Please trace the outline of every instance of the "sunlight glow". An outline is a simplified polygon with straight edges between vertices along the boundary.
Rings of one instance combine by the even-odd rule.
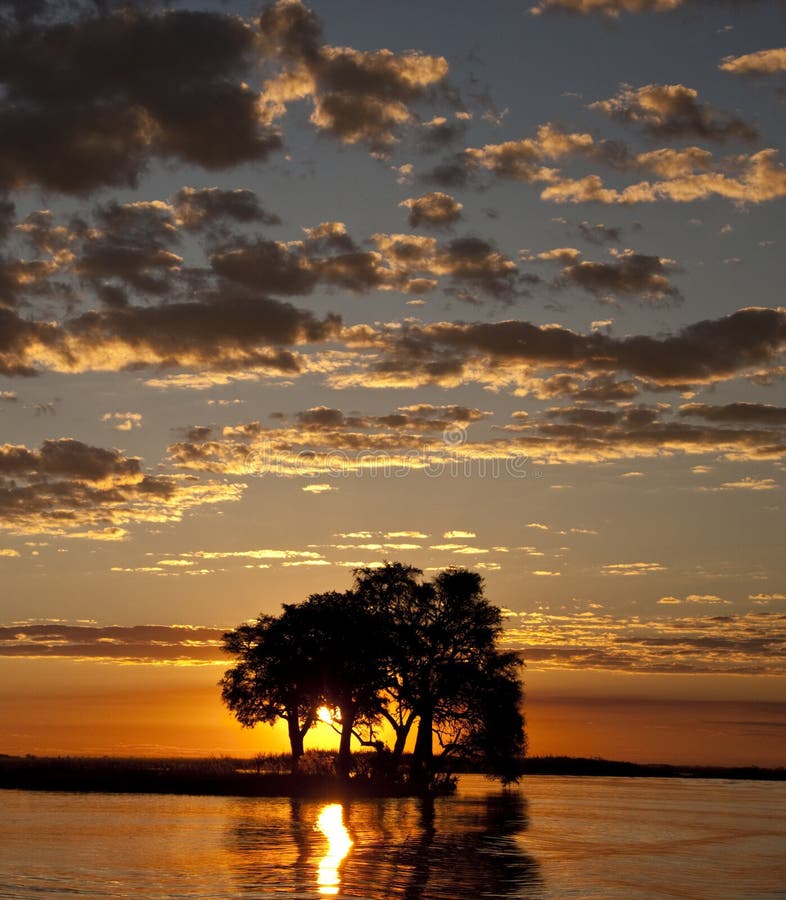
[[[327,850],[319,865],[317,882],[320,893],[324,895],[338,895],[340,883],[339,868],[341,863],[348,854],[353,843],[343,822],[343,808],[341,804],[329,804],[322,809],[318,818],[315,828],[324,834],[328,842]]]
[[[317,711],[317,716],[320,722],[331,725],[334,723],[335,719],[333,714],[329,708],[325,706],[321,706]]]

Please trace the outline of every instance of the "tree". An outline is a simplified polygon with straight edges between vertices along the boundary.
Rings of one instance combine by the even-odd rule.
[[[444,570],[430,583],[419,582],[420,570],[396,562],[376,569],[357,569],[355,590],[384,623],[388,636],[386,702],[381,711],[397,735],[393,750],[394,761],[400,759],[412,728],[417,723],[409,780],[424,787],[430,784],[438,767],[434,755],[435,736],[442,750],[441,767],[449,756],[463,754],[482,760],[487,771],[505,778],[520,769],[526,745],[521,707],[523,696],[519,673],[521,662],[515,654],[500,652],[496,646],[503,632],[501,611],[486,600],[480,575],[458,567]]]
[[[311,649],[304,640],[300,617],[296,607],[290,607],[278,618],[261,614],[254,623],[241,625],[224,635],[224,651],[238,657],[238,662],[227,671],[220,682],[223,700],[243,726],[252,727],[260,722],[272,725],[279,719],[287,721],[292,761],[292,773],[296,772],[304,750],[304,737],[317,721],[317,710],[321,704],[320,686],[314,675],[313,661],[310,656]]]
[[[352,737],[378,749],[381,772],[397,771],[413,731],[415,736],[408,776],[412,786],[425,790],[432,786],[436,774],[452,758],[461,757],[506,780],[518,779],[526,746],[518,656],[498,647],[503,632],[501,611],[485,598],[481,576],[465,569],[450,568],[424,583],[421,570],[398,563],[387,563],[379,568],[357,568],[352,591],[314,594],[301,604],[285,605],[279,618],[264,616],[225,635],[225,649],[240,658],[221,680],[224,700],[244,725],[287,719],[295,772],[307,731],[316,723],[318,707],[327,706],[334,714],[334,726],[341,736],[335,771],[344,778],[350,775]],[[377,738],[379,725],[384,719],[395,736],[390,750]],[[435,758],[435,740],[441,751]]]
[[[306,602],[297,607],[284,607],[297,610],[301,627],[301,639],[308,648],[314,676],[318,680],[321,704],[338,713],[334,716],[340,735],[339,751],[336,760],[336,771],[341,777],[348,778],[351,767],[351,740],[360,724],[371,725],[379,719],[381,704],[380,695],[385,679],[382,622],[366,606],[356,593],[350,591],[343,593],[331,592],[311,595]]]

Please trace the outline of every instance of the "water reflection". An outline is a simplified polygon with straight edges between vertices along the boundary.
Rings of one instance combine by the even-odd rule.
[[[410,799],[367,800],[327,805],[309,801],[237,800],[227,842],[237,891],[248,897],[265,897],[286,893],[315,899],[321,896],[362,897],[372,900],[455,900],[456,896],[540,899],[545,894],[539,866],[524,848],[524,834],[528,826],[526,802],[519,791],[503,792],[491,787],[481,792],[429,801]]]
[[[324,895],[337,895],[339,891],[340,880],[339,871],[340,864],[348,854],[353,843],[343,821],[343,807],[339,804],[332,804],[324,807],[319,814],[315,827],[319,831],[327,838],[328,844],[327,850],[319,865],[317,881],[320,893]]]

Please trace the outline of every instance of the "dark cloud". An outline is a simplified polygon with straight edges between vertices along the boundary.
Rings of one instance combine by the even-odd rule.
[[[531,458],[547,459],[553,462],[583,462],[670,455],[677,452],[688,454],[712,454],[732,459],[777,459],[786,455],[786,431],[772,426],[755,427],[743,425],[734,428],[711,425],[698,426],[675,420],[668,416],[669,407],[640,405],[601,409],[584,406],[555,407],[538,416],[530,416],[504,427],[505,431],[516,434],[518,447]],[[738,483],[726,483],[717,489],[771,489],[776,485],[771,481],[744,480]]]
[[[589,108],[601,111],[619,121],[640,124],[650,135],[666,138],[691,138],[696,137],[723,142],[730,139],[755,140],[759,135],[757,129],[733,114],[721,111],[699,101],[697,91],[681,84],[664,85],[650,84],[635,89],[628,85],[622,85],[618,94],[609,99],[592,103]]]
[[[218,629],[193,626],[161,626],[149,625],[127,626],[74,626],[58,623],[21,623],[16,625],[0,626],[0,657],[56,657],[94,659],[108,659],[138,662],[161,661],[183,662],[190,661],[217,661],[222,659],[222,631]]]
[[[551,376],[543,380],[537,387],[537,395],[545,399],[560,397],[570,397],[576,401],[609,403],[633,400],[641,391],[633,380],[617,379],[613,375],[603,374],[588,378],[572,374],[566,373]]]
[[[14,225],[16,208],[14,204],[8,200],[0,199],[0,240],[6,238]]]
[[[250,288],[275,294],[292,295],[303,295],[312,292],[318,280],[319,273],[299,246],[292,248],[282,243],[260,239],[246,245],[212,254],[210,261],[213,269],[222,277]]]
[[[786,425],[786,407],[779,407],[767,404],[746,402],[737,402],[721,405],[716,405],[700,403],[690,403],[681,405],[679,411],[680,416],[701,418],[712,422],[741,423],[757,423],[773,425]]]
[[[422,182],[447,189],[453,189],[465,187],[471,182],[471,174],[462,155],[458,155],[453,158],[438,164],[420,176]]]
[[[322,406],[298,412],[296,416],[299,425],[306,428],[327,429],[362,429],[366,430],[385,429],[420,431],[440,431],[457,424],[466,425],[487,417],[490,413],[474,408],[457,405],[416,404],[411,406],[400,407],[396,412],[384,415],[345,415],[341,410]]]
[[[674,267],[672,261],[655,256],[626,251],[616,254],[616,258],[609,262],[597,262],[586,260],[564,267],[559,280],[560,284],[574,284],[599,297],[632,296],[649,302],[677,301],[683,299],[679,290],[670,283],[669,276]]]
[[[0,529],[14,533],[29,534],[50,534],[109,541],[123,539],[129,523],[178,521],[188,509],[204,504],[238,499],[243,488],[222,484],[189,482],[173,477],[145,474],[138,458],[125,456],[121,451],[92,446],[70,438],[44,441],[39,449],[30,449],[21,445],[0,445]]]
[[[327,427],[331,428],[344,426],[345,416],[340,410],[321,406],[297,413],[297,420],[303,426],[320,428]]]
[[[609,243],[620,243],[622,239],[622,231],[621,227],[608,227],[602,224],[592,224],[585,221],[578,223],[577,228],[581,236],[588,242],[598,245]]]
[[[420,150],[425,153],[431,153],[444,150],[463,137],[467,130],[467,119],[459,119],[451,121],[441,116],[424,123],[418,135],[418,145]]]
[[[137,202],[125,204],[113,203],[96,211],[97,230],[84,227],[76,228],[76,255],[70,269],[80,278],[95,282],[96,289],[105,291],[104,300],[111,305],[122,304],[121,294],[111,292],[129,288],[142,293],[158,295],[173,291],[172,273],[180,268],[183,259],[169,248],[179,240],[170,207],[160,202]],[[109,286],[106,280],[116,280],[120,285]]]
[[[437,259],[438,271],[444,271],[457,283],[465,285],[471,290],[475,288],[488,295],[500,299],[509,299],[517,295],[518,270],[515,264],[498,251],[489,241],[473,236],[468,236],[448,241]]]
[[[267,366],[284,371],[297,371],[298,367],[294,356],[284,348],[290,345],[324,341],[338,332],[340,321],[332,314],[321,320],[312,313],[273,299],[251,294],[227,292],[208,296],[202,301],[189,301],[110,309],[86,313],[66,323],[65,331],[87,351],[89,347],[114,349],[123,365],[155,364],[167,366],[187,366],[196,364],[231,368],[241,365]]]
[[[410,381],[437,382],[460,378],[471,365],[478,376],[478,366],[484,359],[489,380],[496,373],[502,383],[516,376],[515,367],[525,367],[529,370],[560,367],[593,375],[627,372],[660,386],[713,383],[775,363],[786,347],[786,310],[749,307],[715,320],[705,320],[689,325],[674,334],[661,337],[638,335],[619,338],[597,331],[581,334],[559,325],[540,326],[519,319],[490,323],[407,323],[403,328],[347,336],[350,341],[369,344],[385,353],[364,375],[368,385],[375,375],[407,374]]]
[[[53,23],[5,28],[0,39],[0,79],[5,91],[0,117],[3,140],[0,152],[0,188],[11,189],[36,184],[50,190],[80,194],[101,187],[133,184],[152,157],[163,157],[216,169],[265,158],[282,143],[277,133],[260,123],[256,93],[243,83],[258,54],[255,33],[238,18],[218,13],[190,11],[153,12],[137,6]]]
[[[254,192],[245,189],[225,190],[216,187],[199,189],[184,187],[173,196],[171,201],[179,221],[186,230],[193,231],[212,226],[224,219],[243,224],[258,223],[269,225],[277,225],[282,222],[278,216],[265,210]]]
[[[37,373],[37,369],[30,358],[31,347],[50,346],[56,343],[59,335],[57,327],[48,323],[40,322],[29,322],[21,318],[13,310],[3,309],[0,304],[0,374],[10,376],[30,376]]]

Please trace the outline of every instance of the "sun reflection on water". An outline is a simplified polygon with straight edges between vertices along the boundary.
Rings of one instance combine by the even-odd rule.
[[[320,893],[324,895],[337,895],[339,891],[340,880],[339,867],[341,863],[348,854],[353,843],[343,822],[343,808],[341,804],[329,804],[322,809],[318,818],[315,828],[324,834],[328,842],[326,853],[319,863],[317,882]]]

